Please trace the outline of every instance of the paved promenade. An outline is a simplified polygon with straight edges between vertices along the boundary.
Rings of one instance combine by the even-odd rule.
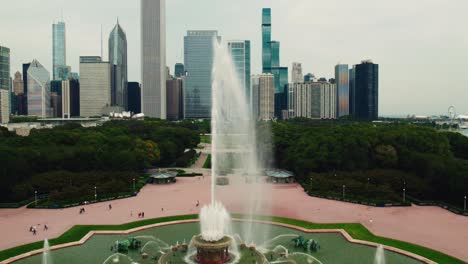
[[[361,223],[377,235],[388,237],[418,244],[435,249],[468,261],[467,243],[468,239],[468,218],[456,215],[436,207],[378,208],[308,197],[299,185],[266,185],[261,193],[255,192],[256,197],[262,201],[270,201],[271,207],[264,206],[255,213],[272,215],[300,219],[320,223]],[[48,238],[55,238],[70,228],[75,225],[108,224],[121,224],[139,220],[137,216],[138,212],[145,212],[145,218],[155,218],[174,215],[197,214],[200,208],[196,206],[197,199],[202,205],[210,202],[210,183],[209,170],[197,169],[190,169],[190,171],[204,172],[205,176],[193,178],[179,178],[176,184],[168,185],[149,185],[143,188],[138,196],[122,200],[112,201],[112,210],[108,208],[109,203],[102,203],[85,206],[86,214],[79,214],[79,208],[73,208],[58,210],[8,209],[0,209],[0,233],[5,239],[0,240],[0,250]],[[252,185],[239,186],[240,183],[233,183],[228,186],[219,188],[217,194],[231,212],[240,213],[246,212],[246,208],[242,206],[249,193],[256,188]],[[36,236],[29,232],[30,226],[37,226],[38,232]],[[43,231],[43,224],[48,224],[49,231]]]

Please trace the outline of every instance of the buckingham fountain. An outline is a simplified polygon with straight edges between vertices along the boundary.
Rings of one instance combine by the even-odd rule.
[[[202,207],[199,216],[199,227],[195,224],[178,224],[135,233],[133,237],[122,235],[116,237],[112,236],[99,235],[79,247],[49,252],[49,244],[46,240],[42,257],[42,264],[51,264],[53,259],[58,263],[97,263],[110,264],[114,263],[129,264],[232,264],[241,263],[264,264],[287,264],[304,263],[308,264],[335,263],[365,263],[384,264],[387,257],[396,263],[421,263],[408,257],[394,253],[387,253],[382,246],[377,249],[359,245],[352,245],[339,234],[314,234],[313,238],[308,234],[286,227],[280,227],[256,221],[254,215],[271,215],[271,194],[269,189],[272,185],[265,182],[264,172],[269,167],[270,140],[269,129],[263,124],[258,124],[251,116],[246,94],[238,78],[230,55],[226,48],[216,42],[213,71],[212,109],[212,176],[210,189],[211,195],[210,203]],[[23,260],[20,264],[38,263],[34,257]],[[233,220],[225,205],[239,213]],[[108,245],[112,252],[104,252],[102,245]],[[82,252],[80,259],[73,258],[76,252]],[[180,240],[171,245],[167,241]]]

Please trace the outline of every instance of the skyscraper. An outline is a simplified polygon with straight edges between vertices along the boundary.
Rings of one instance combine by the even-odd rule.
[[[109,62],[103,62],[100,56],[87,56],[83,57],[80,57],[80,115],[84,117],[100,116],[104,114],[104,108],[110,105],[111,98],[111,86],[110,67]]]
[[[207,30],[203,31],[188,31],[184,39],[184,63],[186,70],[185,101],[185,118],[191,119],[210,118],[211,116],[212,94],[212,70],[214,55],[214,46],[216,41],[220,43],[221,39],[217,31]]]
[[[304,79],[302,71],[302,64],[297,62],[293,62],[292,67],[292,72],[291,76],[292,78],[291,82],[294,83],[301,83],[305,80]]]
[[[379,65],[375,64],[371,61],[367,60],[356,66],[355,73],[355,78],[354,82],[355,88],[355,115],[358,119],[367,120],[378,120],[379,89]]]
[[[10,49],[6,47],[0,46],[0,89],[9,91],[10,87]]]
[[[347,64],[340,64],[335,66],[335,80],[337,87],[337,116],[340,117],[349,115],[349,102],[350,98],[349,93],[349,68]]]
[[[71,78],[69,81],[70,107],[70,116],[73,117],[79,117],[80,115],[80,84],[78,79]]]
[[[275,116],[274,94],[274,76],[270,74],[264,74],[259,77],[259,120],[272,120]]]
[[[168,120],[179,120],[183,119],[183,112],[184,114],[183,105],[184,105],[183,98],[183,78],[175,78],[167,81],[167,116]]]
[[[50,106],[51,101],[50,100],[51,96],[50,87],[50,73],[37,60],[33,60],[29,66],[27,70],[27,104],[28,110],[27,114],[31,116],[36,116],[42,118],[52,117],[52,109]]]
[[[0,46],[0,123],[8,123],[10,114],[10,85],[10,49],[6,47]]]
[[[119,106],[123,108],[123,110],[127,110],[127,87],[128,79],[127,56],[127,40],[126,35],[124,31],[117,20],[117,24],[112,31],[109,37],[109,61],[111,69],[111,106]]]
[[[332,119],[336,118],[336,85],[326,82],[308,82],[306,83],[292,83],[288,85],[288,112],[289,118],[303,117],[317,119]]]
[[[271,36],[272,32],[271,25],[271,9],[269,8],[263,8],[262,13],[262,60],[263,70],[264,74],[267,70],[265,69],[271,68],[271,40],[272,40]]]
[[[355,116],[356,112],[355,105],[355,93],[356,95],[355,88],[355,64],[349,71],[349,114],[353,116]]]
[[[185,69],[184,64],[180,63],[177,63],[175,64],[174,75],[177,79],[178,78],[185,76]]]
[[[59,22],[52,25],[53,37],[53,80],[67,80],[70,72],[70,67],[66,66],[66,27],[64,22]]]
[[[23,94],[24,92],[24,88],[22,76],[20,72],[18,70],[15,74],[15,77],[13,81],[13,92],[16,94],[14,95]]]
[[[135,114],[140,114],[141,112],[141,87],[139,83],[137,82],[129,82],[128,85],[128,111],[129,111]]]
[[[251,59],[250,40],[233,40],[228,42],[228,48],[232,58],[239,80],[242,85],[243,85],[247,100],[250,101],[250,87],[251,65]]]
[[[143,113],[147,116],[157,118],[166,119],[166,35],[165,0],[141,0],[141,35],[142,69],[142,82],[143,96],[142,100],[143,104]]]

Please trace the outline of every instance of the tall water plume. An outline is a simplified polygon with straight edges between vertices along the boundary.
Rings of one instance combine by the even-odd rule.
[[[50,253],[50,247],[49,243],[47,239],[45,239],[44,242],[44,244],[42,256],[42,264],[51,264],[53,263],[52,260]]]
[[[381,245],[379,245],[376,251],[376,252],[374,260],[374,264],[384,264],[386,263],[385,259],[385,255],[383,246]]]
[[[230,53],[224,45],[216,42],[214,48],[212,95],[212,181],[211,189],[212,203],[219,201],[226,205],[234,207],[234,212],[246,215],[247,221],[243,227],[242,238],[249,243],[254,242],[259,243],[268,236],[268,231],[253,224],[252,219],[255,214],[269,215],[270,209],[269,185],[265,184],[261,176],[265,167],[264,160],[266,160],[263,149],[257,141],[257,127],[256,120],[252,117],[250,107],[244,86],[240,81]],[[227,177],[229,184],[221,186],[216,184],[220,177]],[[267,134],[262,131],[262,135]]]

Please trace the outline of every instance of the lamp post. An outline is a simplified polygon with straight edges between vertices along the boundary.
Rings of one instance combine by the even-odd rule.
[[[35,192],[35,206],[37,206],[37,189]]]
[[[135,193],[135,178],[133,178],[133,193]]]
[[[403,188],[403,201],[405,204],[406,200],[406,188]]]
[[[464,210],[466,213],[467,205],[467,196],[464,196]]]
[[[343,185],[343,201],[345,198],[345,193],[346,185]]]
[[[98,187],[94,186],[94,190],[95,190],[94,194],[95,198],[95,201],[97,201],[97,188]]]

